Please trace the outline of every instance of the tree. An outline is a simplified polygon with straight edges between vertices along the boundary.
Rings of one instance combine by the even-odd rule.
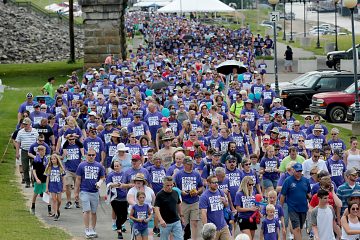
[[[68,62],[69,63],[75,63],[75,47],[74,30],[74,18],[73,9],[74,11],[73,4],[73,0],[69,0],[69,28],[70,52],[70,58]]]

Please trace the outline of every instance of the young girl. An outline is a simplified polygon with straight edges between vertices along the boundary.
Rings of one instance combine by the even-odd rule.
[[[145,199],[146,196],[144,192],[140,191],[138,191],[136,196],[138,201],[138,203],[134,205],[131,209],[130,214],[130,218],[133,222],[134,220],[133,229],[133,233],[135,237],[136,240],[147,240],[148,238],[148,222],[151,220],[152,216],[151,210],[148,204],[144,203]]]
[[[44,173],[47,176],[46,181],[46,194],[51,193],[52,205],[52,209],[56,212],[50,215],[54,217],[54,221],[58,221],[60,215],[61,197],[62,192],[65,192],[64,178],[65,174],[65,170],[60,158],[57,154],[52,154],[51,157],[50,161],[48,163]]]

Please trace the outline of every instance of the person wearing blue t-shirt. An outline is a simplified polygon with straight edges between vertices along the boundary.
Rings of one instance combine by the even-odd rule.
[[[293,165],[293,175],[289,177],[285,180],[281,190],[280,202],[283,208],[284,203],[286,202],[288,206],[288,214],[293,228],[293,232],[295,239],[301,239],[301,230],[305,222],[308,209],[308,203],[307,199],[311,198],[310,190],[311,192],[310,184],[308,179],[302,176],[302,166],[299,162]]]
[[[76,171],[75,194],[75,200],[78,201],[81,199],[83,208],[83,216],[85,227],[85,234],[87,238],[97,237],[97,234],[95,230],[96,224],[96,214],[97,208],[99,201],[99,189],[105,179],[105,170],[102,164],[96,161],[95,162],[96,152],[93,148],[89,148],[87,154],[86,161],[82,162],[79,166]]]

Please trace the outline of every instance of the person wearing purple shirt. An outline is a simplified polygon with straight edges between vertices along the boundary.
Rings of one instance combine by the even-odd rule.
[[[153,163],[155,164],[147,168],[148,171],[150,176],[151,181],[150,182],[155,194],[156,194],[161,191],[161,190],[163,187],[163,179],[166,175],[166,169],[162,166],[161,161],[162,160],[160,156],[161,155],[155,154],[153,158]]]
[[[232,156],[228,156],[226,159],[225,164],[225,174],[227,178],[229,181],[229,190],[232,201],[233,203],[235,199],[235,196],[239,188],[241,181],[241,171],[236,167],[237,163],[237,159]]]
[[[182,209],[184,213],[184,226],[190,224],[191,233],[191,239],[196,239],[197,234],[197,230],[199,218],[199,196],[203,191],[203,185],[202,180],[199,173],[193,170],[193,161],[190,156],[184,158],[184,169],[177,172],[174,177],[174,181],[176,185],[181,191],[182,201],[181,206],[182,204]]]
[[[92,127],[90,127],[88,137],[85,139],[83,143],[85,152],[86,154],[89,149],[93,149],[96,151],[96,155],[95,159],[97,162],[101,162],[102,165],[104,165],[105,155],[105,150],[103,141],[98,137],[96,135],[96,128]]]
[[[40,105],[39,103],[35,103],[34,107],[34,111],[30,113],[30,116],[29,116],[33,123],[33,126],[40,123],[41,119],[46,118],[47,118],[47,114],[43,112],[40,111]]]
[[[200,196],[200,200],[199,207],[201,211],[201,219],[203,225],[207,223],[213,223],[216,227],[216,235],[221,239],[231,239],[230,231],[225,220],[223,208],[228,206],[229,202],[223,191],[218,188],[218,180],[216,176],[211,176],[207,178],[208,189]]]
[[[33,100],[33,94],[29,92],[26,96],[27,100],[19,106],[18,113],[18,123],[21,120],[24,112],[29,111],[30,113],[34,111],[34,107],[33,106],[35,102]]]
[[[256,94],[260,94],[260,97],[265,88],[264,87],[261,83],[261,78],[259,77],[256,78],[256,83],[251,86],[250,91],[252,93],[256,96]],[[254,98],[253,102],[257,104],[260,103],[260,99]]]
[[[265,89],[263,91],[261,96],[261,100],[262,106],[263,106],[266,113],[268,113],[269,112],[271,108],[270,107],[272,103],[276,96],[276,93],[271,89],[271,85],[270,83],[266,83],[265,85]]]
[[[99,163],[95,161],[96,154],[95,149],[89,149],[87,154],[86,161],[81,163],[76,171],[75,194],[75,198],[77,202],[81,198],[83,209],[83,216],[85,228],[85,233],[86,237],[97,237],[97,234],[95,230],[96,224],[96,214],[97,208],[99,201],[99,189],[101,185],[105,179],[105,170],[103,166]],[[90,218],[91,220],[91,227],[90,224]]]
[[[107,143],[111,142],[111,134],[116,130],[113,126],[113,122],[111,120],[107,120],[105,124],[105,126],[104,130],[102,130],[98,136],[99,136],[104,143],[105,144],[109,144]]]
[[[172,176],[174,177],[177,172],[184,169],[183,163],[182,162],[182,158],[175,158],[175,164],[172,165],[167,169],[166,174],[168,176]]]
[[[255,234],[256,228],[257,230],[257,225],[255,221],[251,222],[249,220],[250,216],[256,211],[260,209],[254,205],[255,200],[254,183],[252,177],[246,175],[242,180],[239,190],[236,194],[234,202],[234,206],[235,206],[238,213],[239,226],[241,231],[246,234],[252,239]]]
[[[270,113],[271,114],[279,113],[282,117],[283,116],[285,111],[287,108],[281,105],[281,99],[279,98],[275,98],[273,102],[274,106],[271,108]]]
[[[279,238],[280,225],[277,219],[273,217],[274,213],[274,211],[272,208],[270,212],[266,206],[266,212],[269,212],[269,213],[265,219],[263,219],[261,227],[260,240],[278,240]],[[272,206],[273,209],[274,208],[273,204],[268,206]]]
[[[224,166],[220,161],[220,157],[223,155],[219,152],[216,152],[211,155],[211,161],[210,163],[206,163],[203,168],[202,171],[201,177],[206,180],[208,177],[215,174],[215,168],[218,167],[224,167]]]
[[[45,147],[45,154],[46,156],[51,154],[51,149],[48,144],[45,143],[45,139],[43,134],[39,134],[38,138],[36,142],[30,145],[28,152],[28,155],[29,157],[34,159],[35,157],[38,153],[38,148],[40,145]]]
[[[331,131],[331,138],[328,142],[328,143],[331,147],[332,151],[336,150],[334,149],[339,149],[346,150],[346,145],[343,140],[339,138],[339,130],[336,128],[332,128]]]
[[[241,163],[242,169],[240,178],[242,179],[247,176],[253,177],[252,178],[255,185],[254,186],[255,188],[253,189],[257,192],[256,193],[262,194],[261,187],[260,183],[261,183],[259,178],[257,174],[255,169],[251,169],[251,161],[247,159],[244,159]]]
[[[156,106],[152,103],[151,102],[148,106],[149,113],[145,115],[144,120],[148,125],[149,126],[149,130],[151,134],[151,140],[155,142],[157,130],[161,127],[160,123],[160,119],[163,117],[161,113],[157,111]]]
[[[300,129],[300,122],[296,120],[293,125],[293,130],[290,130],[290,138],[292,142],[293,146],[298,146],[298,141],[300,137],[306,138],[306,134],[302,131]]]
[[[215,149],[218,151],[225,152],[229,149],[228,148],[229,143],[234,141],[232,137],[230,136],[229,135],[229,130],[225,126],[220,129],[220,136],[217,140],[215,144]]]
[[[325,125],[319,124],[320,120],[315,118],[317,116],[314,116],[314,121],[316,121],[314,125],[311,125],[307,128],[306,133],[308,135],[309,135],[314,132],[313,131],[315,128],[319,126],[321,129],[321,134],[325,136],[328,134],[328,130]]]
[[[344,174],[346,170],[346,168],[345,164],[342,159],[343,155],[343,150],[341,149],[335,149],[333,152],[333,156],[326,161],[326,165],[329,173],[330,173],[331,179],[335,184],[338,187],[344,183],[345,182],[344,178]]]
[[[140,139],[141,136],[146,135],[151,139],[151,134],[148,127],[147,123],[144,122],[140,120],[142,115],[141,112],[136,112],[134,115],[134,120],[128,125],[127,130],[128,128],[128,133],[134,133],[137,139]]]
[[[313,129],[313,133],[308,135],[306,139],[307,140],[312,140],[313,144],[313,148],[316,149],[314,148],[322,149],[323,145],[327,143],[326,138],[322,133],[323,129],[321,128],[320,124],[317,124]]]
[[[266,148],[266,152],[264,157],[261,159],[260,164],[260,174],[263,174],[263,185],[266,193],[271,190],[277,189],[276,188],[279,177],[279,169],[280,163],[278,159],[276,158],[274,154],[275,154],[274,147],[271,145]]]
[[[251,131],[253,132],[257,130],[258,128],[258,122],[259,116],[257,111],[253,108],[254,106],[254,104],[252,100],[251,99],[247,99],[245,102],[245,106],[243,110],[242,108],[241,115],[241,119],[247,122],[248,122],[250,130]]]
[[[117,119],[117,123],[122,127],[128,127],[130,123],[134,120],[134,118],[132,114],[128,112],[128,107],[125,103],[123,106],[122,104],[122,110],[118,118]]]
[[[132,155],[131,164],[131,168],[127,169],[124,174],[125,183],[129,185],[129,189],[130,187],[131,189],[132,185],[128,183],[131,183],[135,177],[137,173],[143,173],[147,182],[150,182],[150,175],[147,169],[143,168],[142,165],[141,156],[137,154],[134,155]]]

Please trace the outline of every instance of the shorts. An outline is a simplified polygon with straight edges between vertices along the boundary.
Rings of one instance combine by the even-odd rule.
[[[287,67],[292,66],[293,65],[293,61],[291,60],[285,60],[285,62],[284,66]]]
[[[250,219],[240,218],[238,222],[239,222],[240,231],[241,230],[247,230],[245,229],[253,230],[257,230],[257,225],[255,219],[252,223],[248,220]]]
[[[43,183],[39,184],[35,182],[34,183],[34,193],[37,194],[41,194],[45,192],[46,190],[46,183]]]
[[[288,213],[290,221],[291,221],[292,227],[294,229],[300,227],[298,228],[302,229],[304,224],[305,223],[307,214],[306,213],[290,211]]]
[[[77,173],[66,170],[65,180],[65,184],[66,186],[71,185],[75,185],[76,175],[76,174]]]
[[[190,220],[196,221],[200,220],[199,215],[199,202],[194,203],[192,204],[188,204],[184,202],[182,202],[182,211],[184,215],[185,226],[186,225],[190,223]]]
[[[144,237],[142,236],[146,236],[150,233],[148,233],[148,228],[147,228],[140,230],[134,228],[133,231],[134,236],[140,236]]]
[[[274,187],[272,188],[276,189],[278,181],[279,180],[264,179],[263,180],[263,187],[266,189],[270,187]]]
[[[81,191],[80,194],[80,199],[82,202],[82,204],[83,212],[87,212],[91,211],[92,213],[96,213],[99,201],[99,193],[97,192],[94,193]]]

